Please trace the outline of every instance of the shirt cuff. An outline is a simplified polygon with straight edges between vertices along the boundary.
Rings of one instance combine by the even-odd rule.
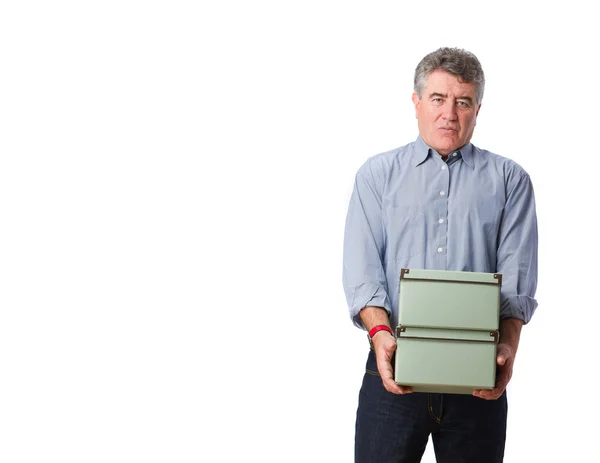
[[[368,306],[382,307],[386,310],[389,317],[391,314],[391,305],[387,293],[383,287],[377,284],[366,283],[355,286],[353,293],[352,302],[350,308],[350,315],[354,324],[359,328],[366,329],[363,324],[359,314],[362,309]]]
[[[500,319],[514,318],[523,320],[526,325],[529,322],[533,315],[538,304],[535,299],[527,296],[514,296],[503,298],[500,309]]]

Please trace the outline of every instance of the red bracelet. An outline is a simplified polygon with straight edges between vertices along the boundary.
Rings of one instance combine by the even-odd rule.
[[[384,330],[388,332],[393,335],[393,331],[392,330],[389,326],[383,325],[378,325],[374,327],[369,331],[369,338],[372,339],[374,335],[378,332],[382,330]]]

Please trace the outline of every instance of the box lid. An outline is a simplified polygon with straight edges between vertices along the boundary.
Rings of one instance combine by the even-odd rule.
[[[500,274],[492,273],[412,269],[401,269],[399,299],[399,314],[398,323],[404,326],[408,326],[472,330],[497,330],[499,323],[500,293],[502,279]]]

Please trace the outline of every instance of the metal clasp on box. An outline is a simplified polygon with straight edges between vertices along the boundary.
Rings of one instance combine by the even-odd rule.
[[[499,273],[494,273],[493,277],[495,281],[483,281],[463,280],[459,280],[436,278],[415,278],[411,276],[409,280],[414,281],[441,282],[449,283],[453,283],[475,285],[473,284],[482,285],[498,285],[500,288],[502,285],[502,280],[503,276]],[[406,275],[410,275],[410,269],[402,268],[400,274],[400,281],[406,279]]]
[[[442,338],[433,337],[417,336],[410,335],[408,336],[404,335],[405,338],[416,339],[432,340],[437,341],[456,341],[456,339]],[[403,335],[401,334],[406,332],[406,326],[398,325],[396,328],[396,338],[399,338]],[[499,330],[495,330],[493,331],[489,331],[489,335],[494,338],[494,343],[498,344],[499,338]],[[483,340],[477,340],[463,339],[460,341],[465,342],[479,343],[482,342],[490,342]],[[476,330],[479,331],[488,331],[486,330]]]

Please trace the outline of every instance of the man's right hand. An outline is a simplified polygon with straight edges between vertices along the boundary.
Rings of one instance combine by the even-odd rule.
[[[397,346],[395,337],[388,332],[383,330],[376,333],[371,339],[376,356],[377,366],[380,375],[384,386],[387,391],[396,394],[403,394],[412,393],[413,391],[412,387],[406,386],[400,386],[395,383],[392,365],[392,358]]]

